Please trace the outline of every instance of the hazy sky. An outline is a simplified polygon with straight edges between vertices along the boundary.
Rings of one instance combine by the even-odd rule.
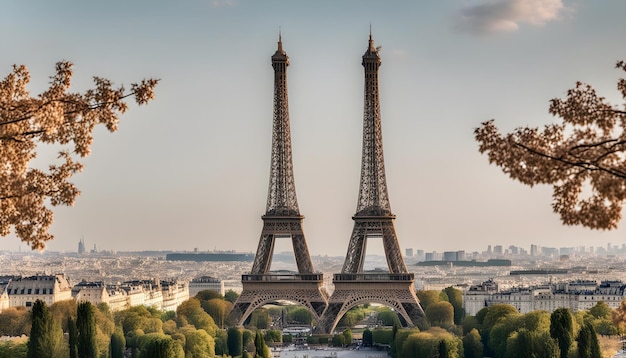
[[[345,255],[357,202],[362,141],[363,73],[360,56],[366,51],[370,24],[376,45],[382,46],[380,77],[381,106],[387,182],[401,247],[440,251],[458,249],[483,251],[488,244],[517,245],[528,249],[531,243],[547,246],[602,246],[626,243],[626,222],[619,231],[605,232],[563,226],[551,209],[551,187],[530,188],[510,179],[478,153],[472,130],[491,117],[505,131],[524,125],[541,126],[556,120],[547,113],[549,98],[560,97],[579,80],[593,84],[600,94],[620,104],[615,81],[624,74],[614,68],[616,60],[626,59],[626,1],[542,0],[351,1],[154,1],[5,1],[0,12],[0,72],[3,78],[14,64],[26,64],[31,71],[31,92],[40,93],[59,59],[75,62],[74,90],[85,90],[95,74],[125,85],[149,76],[161,79],[154,101],[146,107],[132,107],[122,119],[117,134],[98,129],[86,168],[73,180],[83,192],[73,208],[56,208],[49,250],[75,250],[82,236],[88,248],[123,250],[194,250],[231,249],[255,252],[262,226],[269,175],[273,89],[273,73],[270,58],[276,49],[279,26],[290,62],[288,76],[294,169],[298,199],[311,254]],[[0,238],[0,249],[16,250],[20,245],[16,237]],[[42,147],[38,164],[49,163],[55,151]],[[282,241],[277,250],[291,247]]]

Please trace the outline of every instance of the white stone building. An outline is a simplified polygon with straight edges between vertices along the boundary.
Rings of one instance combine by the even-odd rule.
[[[225,291],[224,286],[224,282],[220,279],[209,276],[202,276],[193,279],[189,284],[189,296],[191,297],[195,296],[199,292],[205,290],[209,290],[217,292],[224,296]]]
[[[465,310],[468,315],[474,315],[483,308],[496,304],[510,304],[523,314],[537,310],[544,310],[550,313],[559,308],[567,308],[572,311],[587,310],[594,306],[599,302],[603,302],[613,309],[618,308],[626,296],[626,284],[620,281],[604,281],[599,283],[595,281],[575,281],[564,283],[526,287],[516,287],[503,291],[498,290],[496,283],[490,280],[480,285],[471,286],[469,290],[463,293],[463,301]]]
[[[28,277],[19,277],[11,280],[7,286],[7,292],[9,299],[9,303],[10,307],[24,306],[30,309],[35,301],[39,299],[44,302],[49,306],[56,302],[72,299],[71,287],[68,281],[62,273],[55,275],[39,275]]]
[[[95,305],[102,303],[109,304],[109,295],[106,286],[103,282],[87,282],[83,281],[75,285],[72,289],[72,295],[77,302],[88,301]]]

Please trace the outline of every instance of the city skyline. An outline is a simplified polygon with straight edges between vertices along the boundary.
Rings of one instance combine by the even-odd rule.
[[[471,132],[483,121],[493,118],[505,132],[524,125],[541,126],[558,120],[548,114],[549,99],[562,96],[580,80],[591,84],[614,104],[620,104],[615,82],[624,74],[614,68],[616,60],[626,59],[626,49],[620,48],[626,25],[621,19],[626,3],[543,0],[505,0],[501,1],[397,2],[392,5],[371,1],[297,3],[240,1],[200,1],[174,4],[158,1],[87,3],[9,2],[0,18],[5,33],[14,34],[0,40],[4,53],[1,72],[4,78],[12,64],[25,64],[31,71],[31,92],[36,95],[45,87],[57,61],[68,60],[75,63],[74,90],[85,90],[94,74],[127,85],[148,76],[161,79],[154,102],[143,108],[133,108],[121,118],[119,131],[111,135],[98,128],[84,172],[73,178],[82,193],[72,208],[55,208],[54,240],[47,244],[50,251],[76,251],[78,241],[84,237],[87,246],[107,250],[231,250],[255,252],[266,202],[270,156],[273,76],[270,59],[275,50],[280,25],[284,48],[290,58],[289,93],[295,184],[311,255],[345,256],[358,194],[363,111],[363,76],[360,58],[367,47],[370,23],[375,44],[382,47],[380,77],[381,110],[388,190],[400,246],[435,251],[461,249],[480,252],[490,244],[517,245],[534,242],[553,247],[622,245],[626,226],[610,232],[563,226],[550,207],[551,187],[530,188],[513,181],[479,154]],[[56,155],[56,148],[41,147],[37,165],[47,165]],[[12,236],[0,239],[0,249],[18,250],[19,241]],[[279,242],[275,252],[289,250],[292,244]],[[369,249],[383,251],[374,241]]]

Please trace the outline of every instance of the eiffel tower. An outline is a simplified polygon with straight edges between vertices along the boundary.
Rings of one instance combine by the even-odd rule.
[[[312,313],[314,321],[319,321],[327,305],[328,295],[323,287],[323,274],[315,272],[311,261],[302,226],[303,217],[299,211],[295,188],[292,161],[287,89],[287,67],[290,61],[282,46],[282,36],[279,34],[278,49],[271,58],[274,71],[274,109],[270,175],[266,214],[262,216],[263,227],[252,269],[250,274],[242,275],[243,290],[233,308],[231,315],[234,322],[241,326],[255,309],[267,304],[282,300],[292,301],[301,304]],[[277,274],[269,272],[276,238],[291,237],[298,273],[283,273]]]
[[[374,302],[390,306],[398,313],[401,323],[405,326],[412,326],[425,316],[415,292],[414,283],[414,274],[408,272],[401,253],[393,222],[395,218],[391,211],[385,175],[378,83],[378,71],[381,64],[381,60],[370,31],[369,46],[362,58],[365,76],[362,162],[359,194],[356,213],[353,217],[354,226],[341,274],[334,274],[333,281],[335,289],[330,299],[328,307],[320,324],[320,331],[332,333],[341,317],[352,308],[360,304]],[[367,241],[369,238],[382,239],[389,271],[388,273],[363,271],[363,267]]]

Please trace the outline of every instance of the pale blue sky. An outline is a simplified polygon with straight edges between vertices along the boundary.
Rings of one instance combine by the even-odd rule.
[[[489,245],[600,246],[625,243],[626,224],[611,233],[562,226],[557,215],[551,213],[550,187],[529,188],[511,180],[479,153],[471,131],[483,121],[493,118],[504,131],[525,125],[542,125],[555,121],[547,112],[549,98],[560,97],[579,80],[591,83],[603,95],[618,103],[616,60],[626,59],[626,2],[619,0],[592,1],[572,0],[320,1],[5,1],[0,16],[0,72],[4,77],[12,64],[25,64],[31,69],[33,94],[44,88],[57,60],[75,62],[75,89],[84,90],[94,74],[125,84],[147,77],[161,78],[154,101],[148,107],[132,108],[122,119],[118,132],[112,135],[99,128],[85,171],[74,178],[82,193],[74,207],[55,209],[54,240],[47,245],[49,250],[75,250],[82,236],[89,248],[124,250],[163,249],[187,250],[230,249],[256,251],[266,202],[270,155],[273,79],[270,57],[275,52],[279,25],[291,64],[288,73],[293,154],[296,187],[310,253],[345,256],[356,207],[360,169],[363,86],[362,54],[366,50],[370,23],[376,45],[382,45],[380,83],[385,158],[390,197],[401,247],[441,251],[454,249],[483,250]],[[0,238],[0,249],[18,249],[17,238]],[[43,148],[38,163],[47,163],[54,153]]]

